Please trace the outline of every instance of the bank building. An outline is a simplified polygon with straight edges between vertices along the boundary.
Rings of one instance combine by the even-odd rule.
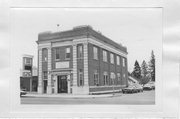
[[[77,26],[70,30],[58,32],[45,32],[39,33],[37,42],[38,46],[38,93],[43,94],[43,93],[52,94],[59,94],[63,93],[74,94],[89,94],[116,91],[120,90],[128,85],[127,56],[127,48],[118,43],[117,43],[103,35],[99,32],[94,30],[91,26],[86,25],[84,26]]]

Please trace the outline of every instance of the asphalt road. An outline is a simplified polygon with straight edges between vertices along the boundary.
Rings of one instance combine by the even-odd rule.
[[[21,100],[21,104],[63,104],[67,105],[72,104],[106,104],[115,104],[128,105],[126,104],[133,105],[151,105],[155,104],[155,91],[153,90],[151,91],[145,91],[140,93],[128,94],[117,94],[113,97],[105,97],[89,98],[75,99],[71,98],[53,97],[22,97]]]

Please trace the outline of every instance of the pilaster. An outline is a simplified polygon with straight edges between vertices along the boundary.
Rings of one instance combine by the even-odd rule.
[[[42,75],[42,50],[40,47],[38,50],[38,93],[41,94],[43,93],[43,89],[42,82],[43,82]]]
[[[86,42],[87,43],[83,43],[84,48],[83,46],[84,50],[84,56],[83,54],[84,58],[84,86],[89,86],[89,85],[88,81],[89,83],[88,78],[88,43]]]
[[[77,87],[77,44],[73,44],[73,87]]]
[[[54,93],[57,94],[58,93],[57,80],[57,75],[54,75],[54,79],[53,80],[55,81],[54,86]]]
[[[51,62],[52,57],[51,59],[52,54],[51,51],[51,47],[49,47],[48,50],[48,79],[47,92],[48,94],[52,94],[52,81],[51,70],[51,65],[52,67]]]

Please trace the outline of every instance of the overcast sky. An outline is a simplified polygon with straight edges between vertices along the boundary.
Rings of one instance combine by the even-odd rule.
[[[99,9],[86,9],[88,8],[82,9],[78,8],[70,9],[64,8],[58,9],[44,8],[30,9],[17,8],[12,10],[11,27],[12,39],[11,43],[12,53],[16,63],[21,69],[22,63],[21,58],[22,54],[27,54],[34,55],[34,65],[37,66],[37,45],[35,41],[39,40],[38,39],[38,33],[46,31],[58,31],[71,30],[74,26],[85,25],[89,25],[93,27],[93,29],[100,31],[102,34],[118,43],[120,43],[127,47],[128,53],[128,68],[130,72],[133,69],[135,60],[138,60],[141,65],[143,60],[149,61],[151,52],[153,49],[157,60],[162,56],[162,10],[159,8],[122,8],[110,9],[112,8],[106,9],[105,8]],[[58,23],[61,27],[56,27]]]

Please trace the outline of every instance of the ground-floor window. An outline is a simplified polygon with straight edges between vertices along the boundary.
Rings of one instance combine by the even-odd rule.
[[[106,72],[104,72],[103,79],[104,85],[108,85],[108,73]]]
[[[115,75],[112,71],[110,77],[110,85],[114,85],[115,81]]]
[[[99,86],[99,75],[97,70],[94,70],[94,84],[95,86]]]
[[[117,73],[117,78],[118,84],[120,84],[121,78],[121,77],[120,73]]]

